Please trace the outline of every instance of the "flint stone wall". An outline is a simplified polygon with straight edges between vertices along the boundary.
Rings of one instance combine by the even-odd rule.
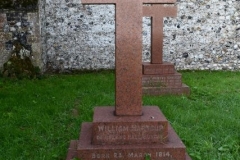
[[[48,71],[66,71],[84,69],[110,69],[114,68],[115,56],[115,38],[114,34],[115,30],[115,16],[114,5],[82,5],[79,0],[39,0],[39,10],[41,33],[41,44],[42,54],[40,60],[43,64],[43,70]],[[175,64],[176,69],[181,70],[187,69],[196,70],[240,70],[240,0],[178,0],[177,5],[178,9],[177,18],[164,18],[164,49],[163,54],[164,60]],[[150,61],[150,18],[144,18],[143,29],[143,61]]]
[[[43,69],[43,65],[41,56],[42,54],[41,48],[40,29],[39,18],[37,10],[32,9],[30,10],[23,8],[18,8],[17,10],[9,9],[0,9],[0,71],[3,67],[3,64],[10,58],[12,50],[14,49],[14,41],[18,41],[22,46],[23,44],[24,49],[20,51],[20,52],[26,56],[30,57],[34,65],[39,67],[39,68]]]
[[[176,5],[178,6],[178,14],[177,18],[164,18],[164,60],[175,63],[177,69],[204,69],[219,70],[221,69],[236,70],[240,68],[240,0],[206,0],[202,1],[194,0],[179,0]],[[85,69],[114,68],[114,42],[114,24],[115,26],[114,17],[115,13],[114,9],[114,5],[87,5],[83,6],[78,0],[54,0],[56,1],[46,0],[41,2],[42,27],[45,49],[43,53],[47,69],[60,70]],[[150,55],[150,18],[144,18],[143,30],[143,61],[149,61]]]

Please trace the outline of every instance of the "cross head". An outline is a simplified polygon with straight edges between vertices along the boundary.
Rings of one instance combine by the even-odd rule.
[[[175,3],[177,0],[81,0],[82,4],[115,4],[116,16],[116,33],[115,40],[116,38],[115,64],[115,70],[116,74],[115,85],[116,90],[115,93],[115,115],[120,116],[131,116],[135,115],[137,116],[142,115],[142,24],[143,8],[143,4],[168,4]]]

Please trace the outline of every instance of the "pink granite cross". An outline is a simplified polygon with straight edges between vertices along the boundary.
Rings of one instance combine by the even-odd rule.
[[[163,45],[163,17],[175,17],[177,14],[177,7],[173,6],[154,5],[150,6],[144,6],[143,9],[143,16],[152,17],[152,21],[151,38],[151,63],[154,64],[158,64],[162,63]]]
[[[116,8],[116,47],[115,56],[116,76],[115,107],[115,114],[119,116],[136,115],[142,115],[142,26],[143,4],[152,4],[175,3],[177,0],[82,0],[82,4],[115,4]]]

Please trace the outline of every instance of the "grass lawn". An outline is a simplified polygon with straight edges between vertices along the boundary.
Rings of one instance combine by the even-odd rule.
[[[81,122],[92,122],[93,108],[96,106],[114,106],[114,73],[109,71],[96,73],[86,73],[71,75],[50,75],[40,80],[6,80],[0,77],[0,160],[65,160],[69,141],[73,139],[78,139]],[[158,105],[185,144],[188,152],[193,160],[240,160],[240,72],[220,72],[200,71],[194,72],[190,71],[188,72],[182,72],[184,83],[191,87],[191,96],[160,96],[156,97],[148,96],[143,96],[143,101],[144,105]]]

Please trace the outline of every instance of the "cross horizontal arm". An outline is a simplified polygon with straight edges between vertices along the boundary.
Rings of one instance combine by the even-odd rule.
[[[143,6],[143,16],[147,16],[148,18],[148,16],[152,17],[155,16],[159,16],[159,18],[162,18],[162,16],[167,17],[176,17],[177,15],[177,7],[175,6],[169,6],[157,5],[153,5],[151,6]]]
[[[82,4],[112,4],[116,3],[117,0],[81,0]]]
[[[176,0],[142,0],[144,4],[171,4],[176,3]]]
[[[120,0],[81,0],[82,4],[112,4],[122,1]],[[142,1],[142,3],[155,4],[169,4],[176,3],[176,0],[139,0],[140,2]],[[129,0],[129,4],[131,1],[132,0]]]

